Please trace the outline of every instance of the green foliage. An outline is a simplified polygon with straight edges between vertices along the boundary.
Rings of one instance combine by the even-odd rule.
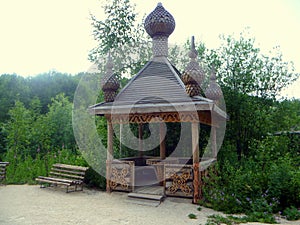
[[[2,122],[9,118],[8,112],[10,108],[14,106],[16,100],[17,101],[23,102],[23,104],[28,104],[29,100],[30,92],[30,90],[28,86],[28,80],[22,77],[15,74],[10,75],[8,74],[2,74],[0,77],[0,103],[1,101],[0,108],[0,121]]]
[[[293,206],[289,207],[291,208],[287,208],[283,211],[282,215],[286,217],[289,220],[296,220],[300,219],[300,211],[298,210]]]
[[[214,225],[223,224],[232,225],[233,223],[233,221],[226,217],[220,215],[214,214],[209,216],[208,215],[208,219],[205,225]]]
[[[190,214],[187,216],[191,219],[197,219],[197,216],[196,215],[191,213],[192,214]]]
[[[50,170],[51,166],[55,163],[63,163],[77,165],[86,165],[84,159],[77,153],[67,149],[62,149],[59,151],[48,152],[44,155],[38,154],[34,158],[29,155],[15,155],[11,153],[13,152],[8,152],[5,157],[5,160],[10,162],[10,164],[7,168],[7,176],[6,183],[11,184],[22,184],[26,183],[31,184],[35,184],[35,178],[39,176],[47,176]]]
[[[148,37],[145,35],[145,31],[141,23],[136,23],[137,14],[135,11],[135,6],[131,4],[129,0],[108,0],[104,6],[104,12],[107,18],[103,20],[99,20],[93,15],[91,15],[94,39],[98,42],[98,45],[89,52],[89,61],[95,62],[102,67],[105,65],[108,52],[112,53],[115,66],[115,71],[119,71],[117,73],[121,79],[121,75],[132,75],[138,72],[145,63],[150,58],[150,45]]]
[[[218,83],[221,86],[226,104],[226,111],[230,117],[226,132],[225,142],[228,141],[231,146],[235,146],[238,157],[241,159],[242,155],[249,153],[249,146],[253,140],[261,140],[267,133],[271,133],[279,130],[283,128],[289,130],[296,124],[286,127],[287,123],[291,122],[295,119],[299,121],[299,109],[293,108],[289,105],[289,112],[293,115],[291,121],[288,117],[288,113],[283,112],[281,107],[286,107],[289,103],[286,104],[275,101],[275,97],[279,96],[281,90],[299,78],[299,74],[294,72],[293,63],[283,61],[282,55],[278,46],[268,55],[264,55],[256,45],[254,38],[247,34],[247,30],[241,33],[239,37],[221,35],[222,44],[217,49],[206,49],[201,43],[198,48],[199,55],[201,55],[204,62],[210,68],[214,67],[217,72]],[[278,114],[279,110],[284,115]],[[278,117],[272,117],[276,113]],[[206,87],[204,83],[204,91]]]
[[[272,98],[278,95],[283,88],[290,84],[298,78],[300,74],[294,73],[293,63],[283,61],[279,47],[275,47],[271,53],[270,51],[270,56],[262,54],[259,48],[255,47],[255,40],[245,29],[238,38],[229,35],[229,36],[222,35],[221,37],[222,43],[220,47],[215,50],[208,51],[206,59],[209,65],[213,65],[217,69],[219,76],[219,82],[221,86],[229,88],[235,92],[257,96],[265,98]]]
[[[277,223],[273,216],[268,214],[267,216],[266,214],[262,215],[258,213],[257,212],[255,215],[253,214],[249,216],[238,217],[234,216],[226,216],[226,217],[219,215],[215,214],[208,216],[208,221],[207,219],[206,225],[216,225],[223,224],[232,225],[236,224],[252,222],[271,223]]]
[[[239,160],[231,154],[222,155],[223,160],[219,161],[215,169],[209,172],[209,177],[205,179],[204,196],[204,200],[200,204],[228,213],[246,213],[248,222],[253,221],[272,223],[276,222],[274,218],[273,214],[288,207],[293,206],[300,207],[299,197],[300,195],[299,158],[299,153],[295,153],[295,150],[288,148],[290,139],[283,136],[269,136],[255,145],[255,149],[251,147],[253,155],[245,157]]]

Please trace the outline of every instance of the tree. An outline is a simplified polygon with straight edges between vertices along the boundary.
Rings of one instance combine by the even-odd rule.
[[[227,128],[225,142],[231,146],[235,146],[238,157],[241,158],[243,154],[249,154],[249,147],[254,140],[261,140],[268,132],[272,132],[272,124],[271,115],[273,112],[273,105],[276,97],[282,89],[299,77],[299,74],[295,73],[291,62],[284,62],[278,46],[270,57],[262,54],[259,48],[255,47],[255,42],[254,38],[249,38],[245,33],[241,33],[240,37],[237,39],[232,36],[221,36],[222,44],[219,48],[210,50],[207,49],[203,51],[203,46],[199,46],[199,55],[204,55],[203,60],[207,63],[209,68],[216,68],[218,78],[218,82],[221,86],[223,91],[226,104],[226,110],[230,117]]]
[[[4,74],[0,76],[0,121],[4,121],[8,119],[9,118],[8,114],[9,108],[10,110],[13,106],[14,107],[16,101],[20,101],[24,103],[26,105],[28,105],[29,101],[29,97],[30,91],[27,80],[24,78],[15,74]]]
[[[103,69],[106,61],[106,57],[110,51],[112,53],[115,66],[115,71],[119,71],[123,74],[132,75],[137,72],[149,57],[150,51],[149,40],[145,34],[145,31],[141,23],[137,23],[137,14],[135,11],[135,6],[131,4],[129,0],[108,0],[106,5],[104,6],[104,10],[106,17],[105,21],[99,20],[93,15],[91,15],[94,39],[98,42],[98,45],[89,52],[89,60],[99,64],[101,70]]]
[[[30,111],[31,110],[26,109],[23,103],[19,101],[16,101],[15,106],[10,110],[9,111],[10,120],[4,126],[4,130],[6,134],[6,139],[7,145],[6,147],[8,152],[12,154],[16,157],[19,155],[23,156],[30,147],[31,126],[33,123],[34,118],[33,117]]]
[[[283,61],[281,52],[278,46],[273,49],[273,52],[270,52],[270,56],[262,54],[259,48],[255,47],[255,39],[247,36],[244,31],[240,35],[239,39],[237,39],[232,36],[221,36],[222,44],[218,49],[211,51],[208,55],[208,62],[216,68],[218,72],[219,83],[223,86],[229,88],[235,92],[266,98],[273,98],[277,96],[283,88],[289,85],[299,77],[299,74],[295,73],[294,70],[293,63]]]
[[[49,111],[45,117],[45,121],[47,125],[47,131],[51,140],[52,147],[57,148],[66,148],[71,149],[75,147],[75,141],[73,133],[72,122],[72,104],[64,94],[60,94],[50,100],[53,102],[49,106]]]

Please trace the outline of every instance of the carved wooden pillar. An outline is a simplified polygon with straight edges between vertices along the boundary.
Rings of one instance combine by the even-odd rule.
[[[160,159],[164,160],[166,157],[165,139],[165,136],[163,134],[167,133],[166,132],[165,128],[163,123],[159,123],[160,127]]]
[[[192,122],[192,143],[193,159],[193,163],[199,163],[199,123],[197,122]]]
[[[111,165],[113,158],[113,127],[111,122],[108,118],[107,123],[107,152],[106,169],[106,190],[107,192],[111,192],[110,181],[111,169]]]
[[[108,120],[107,123],[107,130],[108,134],[107,132],[108,137],[107,138],[107,160],[111,161],[112,159],[113,161],[113,128],[112,124],[110,120]]]
[[[212,156],[213,158],[217,158],[217,152],[218,154],[217,149],[217,136],[216,127],[214,126],[211,127],[212,136],[212,140],[210,141],[212,141],[211,145],[212,143],[211,147],[212,145]]]
[[[192,141],[193,159],[193,164],[194,178],[193,182],[194,190],[193,199],[193,203],[198,203],[199,197],[199,186],[200,182],[199,169],[199,127],[200,129],[199,124],[198,122],[194,122],[190,125],[192,125]]]
[[[139,157],[142,157],[143,155],[143,124],[139,123],[138,125],[138,129],[139,145]]]

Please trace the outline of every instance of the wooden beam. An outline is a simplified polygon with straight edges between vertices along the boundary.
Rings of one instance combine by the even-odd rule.
[[[192,124],[191,122],[192,130],[192,143],[193,159],[193,163],[199,163],[199,123],[197,122],[193,122]]]
[[[200,176],[199,167],[199,163],[193,163],[194,178],[193,183],[194,190],[193,195],[193,202],[194,204],[198,204],[198,202],[201,196],[202,190],[201,191],[202,187]]]
[[[212,144],[211,142],[212,150],[212,156],[215,158],[217,158],[217,153],[218,155],[217,148],[217,134],[216,127],[214,126],[211,127],[212,136],[211,140]]]
[[[165,141],[165,137],[166,136],[162,135],[166,133],[165,125],[164,127],[165,123],[159,123],[160,125],[160,159],[164,160],[166,157],[166,152]]]
[[[106,170],[106,190],[109,194],[111,191],[110,183],[111,171],[111,163],[113,159],[113,128],[112,124],[110,120],[107,120],[107,153]]]
[[[194,173],[193,184],[194,188],[193,199],[193,203],[196,204],[198,203],[199,197],[199,192],[200,188],[199,181],[200,183],[199,168],[199,130],[200,128],[199,123],[195,122],[193,122],[192,124],[191,122],[192,134],[192,142],[193,160],[193,167]]]
[[[113,127],[111,122],[109,121],[107,121],[107,136],[108,134],[107,139],[107,160],[111,161],[112,159],[113,161]]]
[[[142,157],[143,155],[143,124],[141,123],[138,124],[138,128],[139,144],[139,157]]]

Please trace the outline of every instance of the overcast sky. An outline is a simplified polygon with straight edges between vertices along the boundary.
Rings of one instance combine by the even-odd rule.
[[[104,19],[103,10],[101,6],[104,0],[0,0],[0,74],[7,73],[16,73],[23,76],[33,75],[54,69],[61,72],[76,73],[87,70],[91,64],[87,59],[88,51],[95,46],[91,33],[92,28],[90,24],[89,13],[96,15],[100,19]],[[197,0],[161,0],[164,7],[174,16],[176,23],[175,31],[169,38],[169,43],[182,43],[192,35],[203,42],[211,49],[219,46],[219,34],[233,34],[237,35],[247,27],[250,27],[250,33],[256,40],[257,45],[266,53],[276,45],[280,46],[285,60],[294,62],[296,69],[300,74],[300,1],[295,0]],[[132,0],[136,5],[137,12],[142,16],[151,12],[156,6],[158,1],[146,0]],[[288,96],[300,98],[300,80],[288,90]]]

